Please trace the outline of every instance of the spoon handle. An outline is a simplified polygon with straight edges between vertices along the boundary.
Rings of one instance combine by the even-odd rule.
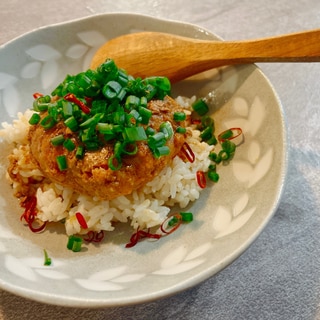
[[[227,61],[229,65],[231,62],[238,63],[272,62],[320,62],[320,29],[308,31],[284,35],[274,37],[243,41],[236,41],[216,42],[210,46],[212,46],[213,52],[207,52],[209,56],[207,58],[218,60],[222,62]]]
[[[179,81],[203,71],[222,66],[228,65],[264,62],[320,62],[320,29],[266,38],[241,41],[212,41],[188,38],[165,33],[149,32],[144,32],[126,35],[111,40],[99,49],[94,58],[91,65],[94,68],[105,60],[106,56],[114,57],[117,64],[136,76],[143,77],[151,75],[162,75],[166,76],[173,82]]]
[[[180,70],[181,74],[176,74],[175,82],[196,73],[221,66],[239,64],[243,64],[265,62],[320,62],[320,29],[290,34],[267,38],[241,41],[208,41],[198,40],[192,41],[192,45],[190,45],[190,40],[179,42],[179,52],[187,52],[179,57],[185,62],[179,61],[180,67],[183,63],[185,67]],[[177,49],[177,42],[175,46]]]

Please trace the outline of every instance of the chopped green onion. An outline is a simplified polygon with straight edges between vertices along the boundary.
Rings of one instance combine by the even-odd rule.
[[[178,126],[176,129],[176,132],[181,134],[185,134],[187,130],[186,129],[186,128]]]
[[[214,129],[214,123],[213,119],[210,116],[206,115],[204,116],[202,116],[201,119],[201,124],[203,128],[210,127],[212,127],[213,131]]]
[[[162,147],[158,147],[153,150],[153,153],[156,158],[158,158],[162,156],[169,155],[170,153],[170,148],[167,146],[160,146]]]
[[[70,117],[64,121],[64,123],[70,130],[74,132],[78,130],[78,123],[74,116],[72,116]]]
[[[148,102],[147,97],[143,96],[140,98],[140,106],[145,107],[143,108],[147,108],[147,104]]]
[[[192,105],[193,110],[199,114],[201,116],[206,114],[209,110],[209,108],[205,101],[202,99],[197,99]]]
[[[211,139],[213,134],[212,127],[209,126],[207,127],[201,132],[200,136],[203,141],[207,141],[207,140]]]
[[[207,173],[209,179],[214,182],[218,182],[219,178],[219,174],[217,172],[213,171],[209,171],[208,174]]]
[[[165,137],[166,140],[170,139],[172,137],[174,133],[171,123],[168,121],[164,122],[160,125],[160,131],[164,133]]]
[[[149,136],[154,135],[156,131],[152,127],[148,126],[145,130],[145,131],[148,137]]]
[[[67,138],[63,143],[63,146],[69,151],[73,151],[75,148],[76,147],[74,143],[71,139]]]
[[[136,143],[132,142],[124,142],[122,145],[122,153],[130,155],[135,155],[138,151],[138,147]]]
[[[82,242],[82,238],[72,235],[68,237],[67,247],[68,249],[74,251],[72,252],[77,252],[81,251]]]
[[[90,151],[94,151],[98,150],[100,146],[98,142],[96,141],[90,141],[90,140],[85,143],[86,150]]]
[[[129,115],[134,116],[132,117],[136,120],[133,120],[137,123],[140,123],[142,120],[142,118],[140,114],[137,110],[133,109],[132,109],[129,114]]]
[[[214,135],[205,142],[209,145],[216,145],[218,141],[217,140],[215,136]]]
[[[42,127],[46,130],[48,130],[54,127],[56,123],[56,122],[52,116],[48,115],[46,116],[41,120],[40,125],[42,125]]]
[[[127,140],[130,141],[138,141],[147,140],[147,136],[143,127],[139,126],[140,127],[128,127],[124,128],[124,132]]]
[[[108,82],[107,83],[104,87],[103,86],[102,92],[104,96],[108,99],[112,99],[116,98],[121,91],[122,87],[120,83],[116,81],[112,80]]]
[[[221,159],[222,160],[224,161],[229,159],[229,155],[225,150],[221,150],[218,155]]]
[[[193,214],[190,212],[180,212],[181,218],[182,216],[182,221],[186,222],[190,222],[193,221]]]
[[[214,152],[210,152],[209,155],[209,159],[217,164],[219,164],[221,161],[221,157],[219,156],[220,155]]]
[[[103,118],[103,114],[102,113],[98,113],[96,114],[92,117],[83,122],[80,125],[79,124],[80,128],[84,129],[89,127],[92,126],[96,126],[99,121]]]
[[[231,138],[233,135],[233,131],[230,129],[229,129],[225,131],[218,137],[222,140],[225,140]]]
[[[52,138],[51,137],[51,141],[50,139],[52,145],[55,146],[62,145],[64,143],[65,139],[63,134],[61,134],[56,136]]]
[[[76,158],[79,159],[83,159],[85,150],[83,146],[81,145],[82,146],[78,146],[76,152]]]
[[[156,147],[163,146],[166,142],[165,134],[162,132],[158,132],[148,138],[148,144],[151,148],[152,149]]]
[[[172,217],[168,222],[168,226],[171,227],[178,223],[178,222],[181,220],[176,217],[177,216],[172,216]]]
[[[235,143],[229,140],[226,140],[221,143],[222,149],[228,153],[229,155],[230,156],[234,154],[236,149],[236,147]]]
[[[33,113],[30,119],[29,118],[29,123],[30,125],[34,125],[38,124],[41,118],[39,114],[37,113]]]
[[[52,262],[52,261],[47,252],[44,248],[43,250],[44,254],[44,265],[46,266],[50,266]]]
[[[140,98],[136,96],[132,95],[129,95],[126,100],[125,104],[125,108],[128,110],[131,110],[133,108],[138,108],[138,107],[140,104]]]
[[[116,171],[114,170],[119,170],[121,168],[122,164],[121,158],[119,157],[111,156],[108,160],[108,166],[109,166],[111,170]]]
[[[98,123],[96,127],[98,131],[102,134],[114,134],[114,126],[113,124],[105,123]]]
[[[147,107],[139,106],[138,110],[141,117],[141,123],[144,124],[148,124],[150,119],[152,115],[152,111],[146,108]]]
[[[56,160],[59,170],[62,171],[66,170],[68,167],[67,163],[67,159],[65,155],[60,155],[56,157]]]
[[[64,100],[61,101],[62,106],[62,110],[63,116],[65,119],[73,115],[73,107],[71,102]]]
[[[176,121],[182,121],[186,120],[186,114],[183,112],[174,112],[173,119]]]

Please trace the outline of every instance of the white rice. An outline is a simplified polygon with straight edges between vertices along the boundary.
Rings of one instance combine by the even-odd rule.
[[[197,170],[207,171],[210,161],[207,154],[214,148],[200,141],[200,132],[192,128],[192,134],[187,141],[195,155],[195,161],[191,163],[182,161],[179,157],[175,157],[172,164],[164,169],[160,175],[140,189],[127,196],[121,196],[111,201],[101,200],[77,193],[71,189],[46,180],[42,181],[43,177],[41,171],[25,160],[29,149],[27,143],[28,121],[32,114],[32,110],[28,110],[23,114],[19,112],[18,117],[12,124],[2,123],[3,128],[0,132],[3,142],[12,145],[12,152],[18,161],[17,170],[26,180],[30,177],[40,182],[36,192],[38,213],[37,218],[42,221],[58,222],[64,220],[67,235],[87,233],[89,231],[114,231],[115,222],[129,223],[135,229],[143,229],[153,227],[162,223],[170,212],[170,208],[176,205],[183,209],[191,202],[199,198],[201,189],[196,180],[196,174]],[[87,221],[88,229],[83,230],[74,215],[79,211]],[[177,102],[188,109],[195,98],[189,99],[178,97]],[[13,188],[13,192],[17,192],[21,186],[18,182],[11,181],[7,174]]]

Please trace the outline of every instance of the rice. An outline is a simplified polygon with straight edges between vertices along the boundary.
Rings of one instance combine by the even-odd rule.
[[[12,155],[16,161],[16,171],[21,177],[21,182],[11,181],[8,175],[14,194],[18,194],[30,177],[34,182],[35,191],[37,199],[37,218],[42,221],[55,222],[65,221],[66,235],[79,234],[84,234],[90,231],[112,231],[115,227],[115,222],[130,223],[133,229],[141,229],[150,228],[161,224],[166,218],[172,206],[178,206],[184,209],[189,203],[198,199],[202,190],[196,181],[196,172],[200,170],[206,172],[210,163],[208,156],[213,147],[201,141],[200,132],[194,128],[189,128],[192,134],[186,139],[195,155],[195,162],[184,162],[180,157],[175,157],[171,165],[163,169],[160,174],[142,188],[126,196],[121,196],[110,201],[93,198],[76,192],[71,189],[52,182],[43,176],[42,172],[28,160],[29,148],[27,143],[28,121],[32,114],[32,110],[28,110],[23,114],[19,112],[18,117],[12,124],[2,123],[3,128],[0,133],[4,143],[12,145]],[[178,97],[176,101],[188,111],[195,98],[188,99],[183,97]],[[89,229],[83,230],[75,215],[80,211],[87,223]]]

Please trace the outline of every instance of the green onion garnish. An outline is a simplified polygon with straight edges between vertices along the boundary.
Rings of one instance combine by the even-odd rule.
[[[209,108],[205,101],[202,99],[197,99],[192,105],[193,110],[201,116],[205,115],[209,110]]]
[[[148,125],[152,115],[152,111],[148,109],[148,102],[152,99],[162,99],[171,92],[171,82],[165,77],[135,78],[129,75],[123,70],[118,68],[112,59],[108,59],[95,70],[88,70],[74,75],[67,75],[64,80],[54,89],[50,95],[34,94],[33,109],[41,114],[34,114],[29,123],[35,125],[39,123],[46,130],[53,128],[56,124],[62,121],[69,130],[77,135],[70,139],[68,133],[52,138],[51,143],[55,146],[63,145],[69,152],[75,150],[76,159],[82,159],[85,153],[94,150],[98,150],[107,143],[113,144],[115,149],[118,142],[121,147],[109,161],[109,167],[115,170],[121,168],[123,154],[130,155],[136,154],[137,148],[136,141],[146,141],[156,157],[168,154],[168,149],[165,145],[167,140],[171,138],[174,133],[170,122],[164,123],[158,132]],[[63,155],[56,158],[59,170],[67,170],[67,157]],[[185,119],[185,114],[182,112],[174,114],[178,122]],[[45,113],[42,119],[41,113]],[[149,141],[150,136],[154,138]]]
[[[186,129],[186,128],[178,126],[176,129],[176,132],[181,134],[185,134],[187,130]]]
[[[190,222],[193,221],[193,214],[190,212],[180,212],[181,218],[182,216],[182,221],[186,222]]]
[[[61,134],[56,136],[52,138],[51,137],[51,141],[50,139],[52,145],[55,146],[62,145],[64,143],[65,139],[63,134]]]
[[[68,167],[67,163],[67,159],[65,155],[60,155],[56,157],[56,160],[59,170],[62,171],[66,170]]]
[[[44,265],[46,266],[50,266],[52,262],[52,261],[47,252],[44,248],[43,250],[44,254]]]
[[[39,114],[37,113],[33,113],[33,114],[29,120],[29,124],[34,125],[38,124],[41,118]]]
[[[124,133],[127,141],[140,141],[147,140],[147,136],[143,127],[139,126],[140,127],[128,127],[124,129]]]
[[[83,159],[85,151],[83,146],[81,145],[77,147],[76,152],[76,158],[79,159]]]
[[[160,146],[162,147],[158,147],[153,150],[154,154],[155,157],[158,158],[162,156],[169,155],[170,153],[170,148],[167,146]]]
[[[173,119],[176,121],[184,121],[186,118],[186,114],[183,112],[175,112],[173,116]]]
[[[76,147],[74,143],[71,139],[67,138],[63,143],[63,146],[69,151],[73,151]]]
[[[219,174],[217,172],[213,171],[208,171],[208,177],[211,181],[216,182],[218,182],[219,178]]]
[[[40,122],[40,123],[46,131],[47,130],[48,130],[54,127],[56,123],[55,119],[50,115],[48,115],[44,117]]]
[[[68,237],[67,247],[68,249],[74,251],[72,252],[77,252],[81,251],[82,242],[82,238],[72,235]]]

